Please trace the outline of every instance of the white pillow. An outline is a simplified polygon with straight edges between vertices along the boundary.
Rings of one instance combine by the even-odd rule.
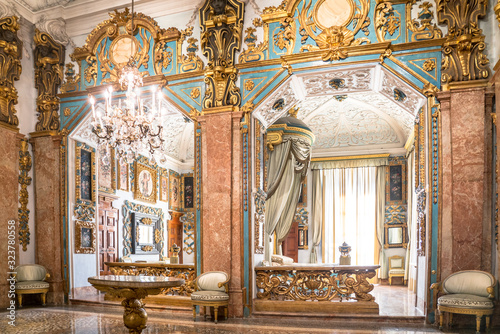
[[[294,262],[294,260],[292,258],[281,255],[274,254],[273,256],[272,254],[271,261],[273,262],[280,263],[278,264],[284,265],[293,264]]]

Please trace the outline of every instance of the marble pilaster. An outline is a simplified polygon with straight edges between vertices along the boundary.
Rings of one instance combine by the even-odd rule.
[[[52,304],[62,304],[64,300],[63,261],[63,252],[64,248],[63,239],[63,229],[60,214],[60,157],[60,146],[61,136],[32,136],[34,181],[35,203],[35,231],[37,240],[36,245],[36,263],[46,267],[51,277],[47,280],[50,284],[49,292],[47,296],[47,303]]]
[[[15,264],[18,265],[18,254],[23,250],[19,248],[18,204],[19,194],[18,188],[19,166],[19,145],[21,137],[16,129],[12,129],[2,126],[3,122],[0,126],[0,173],[2,180],[0,183],[0,201],[2,209],[0,211],[0,255],[0,288],[0,308],[4,310],[10,303],[8,296],[9,285],[7,280],[10,276],[9,272],[14,272],[9,266],[8,261],[13,259],[7,256],[14,254],[8,251],[14,249]],[[9,249],[9,221],[15,221],[14,244]]]
[[[441,277],[445,277],[452,272],[469,269],[490,270],[488,252],[483,252],[487,246],[487,238],[484,232],[484,226],[491,223],[490,205],[488,203],[491,193],[487,184],[491,180],[487,178],[491,171],[488,155],[492,153],[488,140],[488,135],[491,122],[485,115],[485,88],[457,88],[447,92],[439,93],[442,113],[442,142],[443,190],[441,256]]]
[[[202,136],[202,201],[203,205],[202,216],[202,272],[211,271],[224,271],[230,275],[230,300],[229,315],[235,317],[243,317],[243,306],[241,282],[242,278],[242,213],[241,197],[242,179],[242,155],[240,125],[241,114],[228,111],[203,115],[197,119],[201,122]]]

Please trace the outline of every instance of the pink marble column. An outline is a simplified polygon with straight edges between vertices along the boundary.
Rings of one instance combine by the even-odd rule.
[[[33,146],[33,158],[35,205],[35,221],[36,245],[35,249],[36,255],[36,263],[45,267],[48,271],[50,275],[48,282],[50,283],[49,292],[47,296],[47,303],[54,304],[62,304],[64,300],[63,263],[63,250],[62,235],[63,231],[60,213],[60,146],[61,136],[36,136],[36,133],[32,135],[31,142]]]
[[[10,266],[8,255],[14,255],[15,265],[18,265],[18,254],[20,251],[18,239],[19,228],[18,221],[18,203],[19,151],[19,144],[22,137],[17,130],[11,129],[4,127],[2,122],[0,125],[0,201],[2,209],[0,211],[0,308],[5,311],[5,308],[8,307],[11,299],[8,297],[9,284],[7,280],[10,276],[7,272],[14,272]],[[10,245],[14,247],[15,252],[9,254],[9,240],[9,221],[15,221],[14,245]]]
[[[496,134],[497,154],[496,158],[497,160],[496,167],[497,171],[496,172],[497,184],[500,183],[500,144],[500,120],[497,115],[500,115],[500,76],[500,59],[494,67],[494,74],[489,82],[493,84],[494,94],[496,97],[496,110],[492,111],[496,113]],[[494,230],[493,232],[492,239],[496,244],[496,254],[495,258],[497,271],[493,273],[497,278],[500,277],[500,254],[499,241],[495,239]],[[500,195],[498,199],[497,198],[496,208],[500,208]],[[498,219],[500,219],[500,213],[496,218],[496,223],[498,227]],[[500,227],[498,231],[500,233]],[[497,313],[500,312],[499,309]]]
[[[491,169],[488,156],[491,152],[491,148],[488,143],[491,139],[491,133],[488,129],[491,125],[485,114],[485,88],[462,88],[440,93],[438,97],[441,103],[442,121],[442,158],[443,178],[442,182],[443,192],[441,239],[441,277],[445,277],[452,272],[469,269],[488,270],[490,261],[490,252],[484,252],[488,246],[484,227],[491,224],[490,201],[491,192],[488,185]]]
[[[242,274],[242,197],[241,193],[242,185],[242,143],[239,123],[242,116],[241,112],[236,113],[227,111],[208,114],[198,118],[201,124],[202,134],[202,204],[202,224],[201,239],[202,272],[211,271],[223,271],[231,275],[230,288],[230,300],[229,315],[235,317],[243,317],[242,288],[241,284]]]

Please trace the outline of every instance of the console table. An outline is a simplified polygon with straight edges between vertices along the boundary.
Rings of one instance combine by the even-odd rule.
[[[165,288],[183,285],[185,280],[178,278],[155,276],[130,276],[108,275],[106,276],[99,276],[89,277],[88,281],[92,286],[98,290],[106,293],[118,298],[123,298],[122,304],[125,309],[123,317],[125,327],[129,328],[129,333],[135,334],[139,334],[146,328],[147,318],[147,313],[144,307],[145,305],[142,301],[146,296],[159,294]]]
[[[261,266],[255,267],[257,291],[257,297],[254,301],[254,309],[258,311],[273,312],[279,311],[304,313],[305,312],[346,313],[379,314],[379,307],[374,296],[370,294],[374,287],[368,280],[375,277],[379,265],[358,266],[350,265],[320,264],[295,264],[282,266]]]

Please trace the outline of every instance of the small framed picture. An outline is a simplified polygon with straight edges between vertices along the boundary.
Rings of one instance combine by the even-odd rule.
[[[98,160],[97,164],[98,168],[98,182],[99,192],[102,192],[110,194],[116,194],[116,172],[115,157],[115,153],[114,149],[103,145],[98,148]]]
[[[135,180],[134,199],[138,199],[143,201],[152,203],[156,203],[157,199],[157,170],[149,166],[144,165],[135,161]]]
[[[160,201],[167,202],[168,202],[169,198],[168,199],[169,193],[169,185],[168,170],[163,168],[160,168],[160,186],[159,184],[160,190]]]
[[[184,209],[188,210],[194,208],[194,178],[192,173],[188,173],[190,174],[183,174],[182,177],[182,197],[181,201]]]
[[[180,210],[181,208],[181,192],[180,188],[181,184],[181,179],[180,174],[170,169],[169,174],[169,193],[170,197],[169,202],[169,208],[172,210]]]
[[[298,233],[298,248],[301,249],[308,249],[308,227],[306,226],[300,226],[299,224]]]
[[[95,149],[83,143],[76,142],[76,159],[75,163],[76,185],[76,201],[91,205],[95,205],[96,198],[95,175]]]
[[[121,190],[125,191],[129,191],[129,165],[126,163],[118,163],[118,174],[117,172],[118,178],[118,189]]]
[[[96,230],[94,222],[76,221],[75,228],[75,253],[82,254],[94,254],[96,247]]]

